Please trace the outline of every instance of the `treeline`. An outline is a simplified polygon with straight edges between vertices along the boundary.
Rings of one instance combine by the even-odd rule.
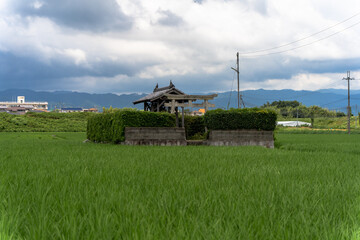
[[[345,116],[345,113],[341,112],[331,111],[325,108],[322,108],[318,106],[312,106],[308,107],[297,101],[275,101],[271,103],[268,102],[262,106],[261,107],[261,108],[274,110],[279,116],[291,118],[304,118],[325,117],[341,117]]]

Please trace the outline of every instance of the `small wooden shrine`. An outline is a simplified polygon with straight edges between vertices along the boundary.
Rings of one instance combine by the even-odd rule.
[[[210,100],[214,99],[218,94],[204,95],[188,95],[176,88],[171,80],[169,86],[159,88],[157,84],[152,93],[149,94],[133,102],[133,104],[144,103],[144,111],[160,112],[165,111],[171,113],[175,113],[177,118],[177,126],[178,124],[178,108],[180,107],[182,110],[182,126],[184,126],[184,108],[188,107],[191,108],[204,108],[205,112],[211,107],[215,107],[215,105],[208,102]],[[203,103],[194,103],[199,100],[203,100]]]
[[[133,104],[137,104],[142,103],[144,104],[144,111],[160,112],[164,111],[168,111],[165,106],[164,104],[168,102],[170,102],[169,101],[165,95],[167,94],[176,95],[186,95],[183,92],[175,88],[175,85],[174,85],[171,80],[169,86],[159,88],[157,83],[153,91],[153,92],[133,102]]]

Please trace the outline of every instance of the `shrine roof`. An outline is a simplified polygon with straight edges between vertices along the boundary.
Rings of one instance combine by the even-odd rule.
[[[175,88],[175,84],[174,86],[170,80],[170,85],[165,87],[160,88],[159,89],[157,84],[156,86],[152,93],[149,94],[133,102],[133,104],[136,104],[144,102],[153,101],[163,97],[166,97],[166,94],[185,95],[185,93]]]

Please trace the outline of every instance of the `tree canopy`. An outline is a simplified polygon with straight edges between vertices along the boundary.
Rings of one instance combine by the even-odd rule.
[[[325,108],[322,108],[318,106],[312,106],[308,107],[297,101],[284,101],[278,100],[280,101],[275,101],[271,103],[268,102],[262,106],[260,107],[266,109],[271,109],[277,112],[280,116],[292,118],[304,118],[325,117],[339,117],[344,116],[346,115],[342,112],[331,111]]]

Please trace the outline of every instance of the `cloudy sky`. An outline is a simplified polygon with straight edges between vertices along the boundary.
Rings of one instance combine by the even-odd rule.
[[[346,70],[351,70],[353,76],[360,79],[360,1],[355,0],[192,0],[26,0],[0,0],[0,89],[16,88],[53,91],[64,90],[98,93],[109,93],[150,92],[158,82],[160,86],[167,85],[171,78],[177,87],[188,93],[195,92],[228,91],[237,87],[231,67],[236,66],[236,52],[240,51],[240,89],[297,89],[312,90],[330,88],[346,88],[346,82],[341,80],[346,75]],[[353,89],[360,89],[360,81],[352,81]]]

